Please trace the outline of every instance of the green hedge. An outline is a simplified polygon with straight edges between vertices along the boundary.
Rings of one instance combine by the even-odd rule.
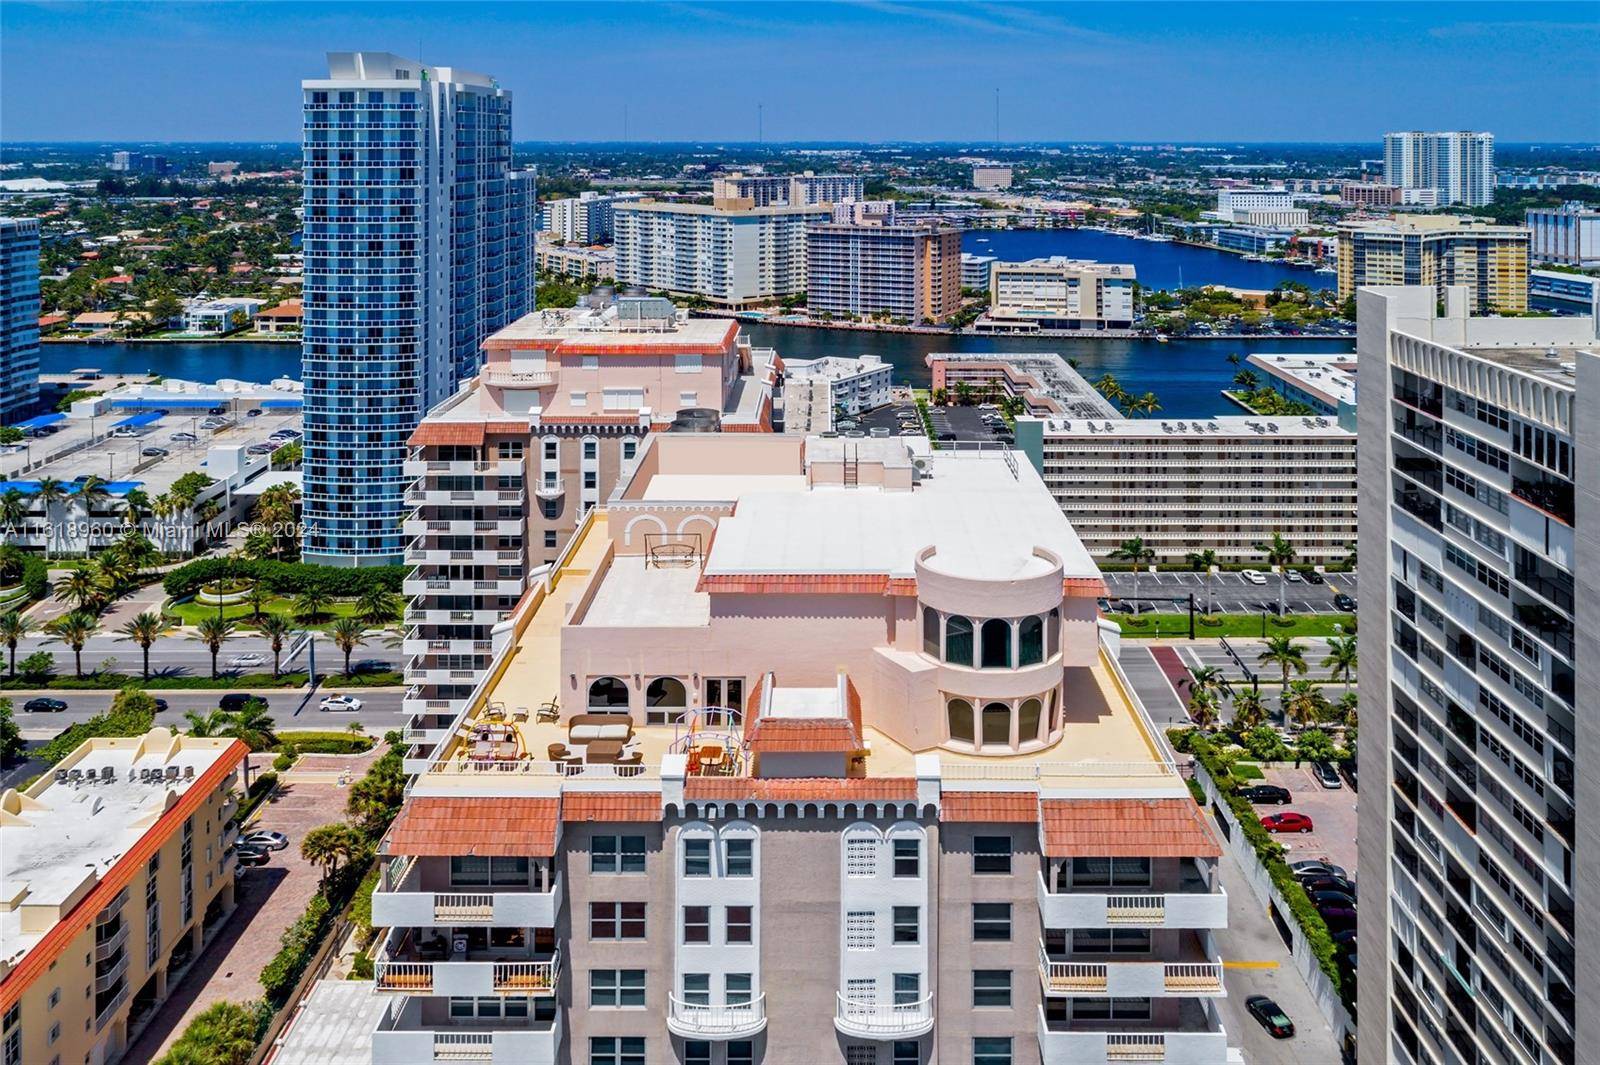
[[[314,954],[329,924],[333,910],[328,897],[320,891],[311,898],[305,912],[282,934],[280,950],[263,969],[260,980],[268,1001],[276,1008],[283,1006]]]
[[[374,746],[375,740],[369,736],[352,734],[347,732],[294,732],[279,734],[280,742],[276,750],[297,755],[306,753],[333,754],[365,753]]]
[[[48,565],[42,556],[30,553],[24,556],[22,568],[22,585],[29,600],[41,600],[49,594]]]
[[[194,561],[169,572],[163,580],[163,588],[172,598],[182,598],[194,594],[201,586],[214,580],[238,577],[260,581],[269,591],[284,595],[295,595],[314,590],[335,598],[355,598],[375,589],[399,594],[407,568],[400,565],[355,568],[333,567],[304,563],[258,560],[208,558]]]

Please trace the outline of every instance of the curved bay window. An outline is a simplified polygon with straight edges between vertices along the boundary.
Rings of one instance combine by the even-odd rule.
[[[1011,724],[1012,708],[1008,703],[993,702],[985,705],[982,714],[982,747],[1011,746]]]
[[[1002,754],[1034,749],[1049,742],[1057,735],[1060,724],[1057,709],[1057,689],[1052,689],[1045,693],[1013,699],[981,701],[958,695],[946,695],[947,742],[960,749],[974,750],[986,754]]]
[[[960,615],[952,615],[946,618],[945,627],[945,661],[958,665],[971,666],[973,662],[973,626],[969,619]]]
[[[948,726],[950,740],[970,744],[974,742],[974,710],[972,704],[966,700],[957,698],[949,700],[947,707]]]
[[[1018,666],[1041,664],[1045,657],[1044,632],[1045,628],[1043,620],[1037,616],[1029,616],[1021,619],[1018,628]]]
[[[954,665],[987,669],[1015,669],[1039,665],[1054,658],[1060,652],[1061,620],[1059,607],[1045,613],[1014,618],[975,619],[957,614],[944,615],[934,607],[922,607],[922,651],[930,657]]]
[[[1018,708],[1018,743],[1026,743],[1039,739],[1043,707],[1039,698],[1030,698],[1023,701]]]

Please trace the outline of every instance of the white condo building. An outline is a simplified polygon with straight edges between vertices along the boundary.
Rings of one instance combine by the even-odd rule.
[[[1459,204],[1481,206],[1493,202],[1495,185],[1494,156],[1494,134],[1470,131],[1433,132],[1407,131],[1387,133],[1384,137],[1384,183],[1405,190],[1428,189],[1435,193],[1437,206]]]
[[[755,207],[830,205],[865,200],[865,180],[862,175],[837,173],[821,174],[806,171],[797,175],[775,175],[734,173],[713,178],[713,198],[717,205],[733,209]]]
[[[589,245],[611,241],[613,235],[613,212],[615,204],[639,198],[638,194],[604,195],[591,191],[583,191],[578,196],[549,200],[542,204],[541,228],[553,237],[570,244]]]
[[[823,431],[833,429],[833,416],[854,416],[889,404],[893,366],[878,356],[863,355],[855,358],[835,357],[784,360],[785,393],[788,409],[806,412],[800,423],[791,423],[786,416],[786,426],[789,432]]]
[[[1441,315],[1433,286],[1380,286],[1359,292],[1361,602],[1360,657],[1362,799],[1359,812],[1359,954],[1366,959],[1359,999],[1361,1065],[1455,1062],[1583,1063],[1600,1043],[1600,861],[1594,823],[1576,815],[1600,802],[1600,725],[1596,661],[1600,661],[1600,536],[1600,342],[1594,318],[1472,318],[1465,288],[1449,287]]]
[[[1526,221],[1532,233],[1531,257],[1536,261],[1588,268],[1600,266],[1600,209],[1579,203],[1569,203],[1557,208],[1533,208],[1526,211]]]
[[[1302,227],[1309,223],[1309,214],[1306,209],[1294,206],[1294,192],[1283,187],[1263,188],[1220,188],[1217,193],[1217,209],[1204,215],[1223,222],[1268,227]]]
[[[1020,262],[993,262],[989,283],[991,306],[978,328],[1012,332],[1042,329],[1084,329],[1129,328],[1133,321],[1136,272],[1133,264],[1110,264],[1056,256]]]
[[[735,309],[764,304],[807,290],[807,225],[830,219],[831,209],[827,205],[733,209],[645,200],[615,206],[616,281],[682,297],[698,297],[718,306]]]

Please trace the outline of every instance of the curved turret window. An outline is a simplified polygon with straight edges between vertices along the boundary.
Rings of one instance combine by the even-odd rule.
[[[963,699],[951,699],[947,705],[947,713],[950,739],[969,744],[974,741],[974,711],[971,703]]]
[[[1027,616],[1020,621],[1018,629],[1018,666],[1025,666],[1038,664],[1044,660],[1044,623],[1039,616]]]
[[[1011,659],[1011,644],[1012,632],[1011,623],[1004,619],[991,619],[983,623],[981,631],[981,668],[1010,668],[1012,664]]]
[[[1039,738],[1041,720],[1043,707],[1039,699],[1031,698],[1023,701],[1020,705],[1018,711],[1018,743],[1026,743]]]
[[[931,607],[925,607],[922,611],[924,652],[936,658],[940,657],[941,639],[941,620],[939,612]]]
[[[946,620],[945,647],[945,660],[953,664],[969,666],[973,665],[973,626],[969,619],[960,615],[951,615]]]
[[[1009,746],[1011,742],[1011,706],[1005,703],[989,703],[982,710],[982,745],[987,746]]]

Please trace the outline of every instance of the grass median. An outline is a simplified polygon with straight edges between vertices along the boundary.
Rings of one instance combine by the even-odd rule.
[[[1311,614],[1280,617],[1253,613],[1243,614],[1194,615],[1194,637],[1210,637],[1262,638],[1266,636],[1321,637],[1352,634],[1356,629],[1355,617],[1349,614],[1333,615]],[[1190,636],[1190,616],[1186,613],[1145,613],[1137,615],[1107,612],[1105,618],[1121,626],[1123,635],[1132,638],[1185,637]]]

